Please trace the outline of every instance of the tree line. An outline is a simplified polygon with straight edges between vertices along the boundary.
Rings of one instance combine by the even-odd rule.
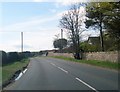
[[[120,40],[120,2],[93,2],[89,3],[77,3],[71,6],[71,7],[67,12],[63,14],[62,18],[60,20],[60,27],[66,29],[68,33],[69,37],[68,39],[70,43],[69,48],[71,48],[71,49],[73,53],[75,58],[78,59],[82,59],[82,52],[85,51],[101,51],[118,50],[119,52]],[[89,31],[89,27],[90,28],[94,30],[95,29],[99,30],[100,35],[99,38],[100,38],[98,46],[91,45],[86,42],[82,42],[81,39],[82,33],[88,29]],[[82,7],[84,7],[85,11],[85,16],[80,10],[81,6]],[[54,46],[56,49],[55,43],[61,41],[54,41]],[[104,32],[108,33],[106,34],[104,34],[103,31],[103,30],[105,30]],[[85,24],[85,28],[83,28],[83,24]]]

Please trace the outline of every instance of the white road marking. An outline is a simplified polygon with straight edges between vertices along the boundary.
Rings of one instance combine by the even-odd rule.
[[[17,78],[16,77],[15,81],[21,78],[19,77],[22,77],[23,73],[21,72]]]
[[[24,73],[28,70],[26,69],[22,72]]]
[[[19,75],[15,80],[15,81],[19,80],[22,76],[27,70],[26,68],[24,71],[19,74]]]
[[[97,92],[100,92],[98,91],[93,87],[86,83],[80,79],[76,77],[75,79],[82,83],[91,89]]]
[[[93,87],[88,84],[80,79],[76,77],[75,79],[82,83],[88,87],[96,92],[100,92],[98,91]],[[66,73],[68,73],[68,71],[67,71],[62,68],[57,66],[53,63],[51,63],[51,64],[61,70]]]
[[[69,72],[60,67],[58,67],[58,68],[66,73],[67,73]]]
[[[98,91],[93,87],[88,84],[80,79],[76,77],[75,79],[82,83],[88,87],[96,92],[100,92]],[[62,68],[57,66],[53,63],[51,63],[51,64],[61,70],[66,73],[68,73],[68,71],[67,71]]]
[[[52,65],[65,72],[66,73],[68,73],[68,71],[67,71],[62,68],[57,66],[53,63],[51,63]]]
[[[97,90],[93,87],[88,84],[80,79],[76,77],[75,79],[82,83],[88,87],[96,92],[100,92]],[[68,71],[67,71],[62,68],[57,66],[53,63],[51,63],[51,64],[61,70],[66,73],[68,73]]]
[[[57,66],[53,63],[51,63],[52,65],[56,67]]]

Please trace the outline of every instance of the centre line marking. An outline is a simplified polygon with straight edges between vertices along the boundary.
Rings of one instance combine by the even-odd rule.
[[[66,73],[67,73],[69,72],[60,67],[58,67],[53,63],[51,63],[52,65],[65,72]]]
[[[93,87],[86,83],[80,79],[76,77],[75,79],[82,83],[88,87],[96,92],[100,92],[98,91]]]
[[[67,73],[69,72],[60,67],[58,67],[58,68],[66,73]]]
[[[57,66],[53,63],[51,63],[52,65],[56,67]]]

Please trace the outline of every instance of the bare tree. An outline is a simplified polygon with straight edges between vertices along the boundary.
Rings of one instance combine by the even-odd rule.
[[[77,59],[82,59],[81,54],[80,43],[80,39],[81,33],[85,30],[82,29],[82,25],[84,21],[83,14],[80,10],[81,4],[75,4],[71,6],[71,9],[66,12],[68,13],[65,13],[62,17],[60,21],[60,27],[67,29],[69,34],[69,38],[70,38],[73,44],[74,53],[74,57]]]

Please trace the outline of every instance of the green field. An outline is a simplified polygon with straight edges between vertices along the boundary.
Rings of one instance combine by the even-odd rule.
[[[6,65],[2,67],[2,81],[3,83],[9,79],[11,77],[12,77],[13,74],[18,70],[22,70],[22,67],[24,67],[29,63],[29,59],[23,59],[23,60],[12,63]]]
[[[106,68],[113,69],[117,70],[120,69],[120,62],[119,64],[117,63],[110,62],[106,61],[92,60],[77,60],[73,58],[71,58],[60,56],[52,56],[52,57],[65,60],[70,61],[79,62],[80,63],[84,63],[96,66],[98,66]]]

